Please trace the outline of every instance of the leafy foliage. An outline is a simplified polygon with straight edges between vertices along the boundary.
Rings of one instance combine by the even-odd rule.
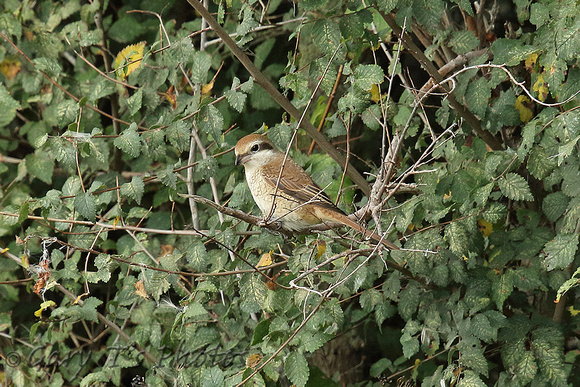
[[[399,375],[422,386],[564,386],[580,378],[577,336],[580,324],[578,295],[580,212],[580,67],[580,5],[573,1],[515,1],[507,19],[500,2],[445,1],[366,1],[305,0],[297,2],[213,1],[209,10],[218,20],[207,29],[198,0],[157,2],[6,1],[0,5],[0,250],[0,349],[3,365],[0,377],[11,385],[130,385],[135,375],[148,385],[354,385],[377,386]],[[403,250],[376,249],[356,234],[333,230],[289,237],[239,219],[239,212],[221,213],[184,194],[193,194],[233,209],[257,215],[251,194],[230,150],[240,137],[260,129],[297,161],[346,213],[353,212]],[[310,142],[317,132],[334,142],[328,147]],[[347,151],[348,169],[336,157]],[[353,184],[359,176],[372,188]]]

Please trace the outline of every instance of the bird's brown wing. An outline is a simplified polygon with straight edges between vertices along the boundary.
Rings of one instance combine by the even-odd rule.
[[[288,159],[278,183],[278,189],[279,193],[284,195],[300,204],[308,202],[315,203],[320,206],[326,208],[342,213],[334,204],[328,196],[310,177],[305,171],[291,160]],[[270,172],[268,169],[264,175],[265,179],[271,186],[276,187],[279,176],[279,169],[273,168]]]

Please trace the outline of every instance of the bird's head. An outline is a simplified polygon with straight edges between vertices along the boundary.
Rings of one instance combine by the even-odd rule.
[[[235,153],[236,157],[235,162],[236,165],[243,165],[247,168],[256,168],[269,162],[269,160],[279,152],[275,147],[272,142],[268,139],[266,135],[258,134],[250,134],[240,139],[235,147]]]

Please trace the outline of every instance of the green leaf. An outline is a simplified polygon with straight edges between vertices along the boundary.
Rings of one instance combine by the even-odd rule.
[[[207,52],[203,51],[198,51],[193,54],[193,64],[191,67],[191,79],[193,83],[197,83],[204,84],[206,81],[208,72],[211,66],[211,56]]]
[[[486,110],[489,105],[489,101],[491,94],[491,90],[489,86],[489,82],[484,78],[482,77],[469,84],[465,96],[465,100],[469,109],[475,114],[481,117],[485,115]]]
[[[95,104],[99,99],[107,96],[112,94],[116,92],[116,88],[115,83],[107,79],[103,78],[98,81],[93,83],[90,94],[89,93],[88,99],[91,103]]]
[[[563,192],[558,191],[553,193],[548,194],[544,199],[542,203],[542,209],[547,218],[551,221],[555,222],[563,215],[567,208],[570,200]]]
[[[249,344],[253,346],[262,342],[265,336],[268,334],[271,321],[270,319],[264,319],[258,323],[254,329],[251,344]]]
[[[445,238],[448,242],[451,250],[454,253],[459,257],[466,256],[468,251],[468,237],[467,233],[465,229],[461,224],[457,222],[453,222],[450,226],[446,228],[445,233]]]
[[[182,152],[188,149],[190,145],[191,127],[191,123],[178,119],[170,124],[166,129],[165,134],[168,141],[180,152]]]
[[[560,234],[555,237],[553,241],[546,243],[544,251],[545,255],[544,263],[549,271],[556,269],[565,269],[573,260],[578,247],[578,234]]]
[[[545,24],[549,19],[549,11],[545,4],[539,3],[532,3],[530,9],[530,16],[529,21],[533,24],[539,27]]]
[[[216,176],[218,169],[218,164],[214,157],[210,157],[200,160],[197,166],[196,171],[200,173],[201,177],[207,181],[209,181],[209,178]]]
[[[408,286],[407,288],[401,291],[399,299],[398,307],[399,313],[404,320],[407,321],[411,319],[413,315],[416,311],[419,304],[420,298],[420,292],[418,288],[414,286]]]
[[[207,134],[215,141],[220,142],[220,140],[224,124],[224,120],[221,113],[215,106],[211,105],[206,105],[199,113],[197,122],[200,130]]]
[[[94,196],[90,193],[80,193],[75,196],[74,202],[74,206],[75,210],[79,212],[82,216],[89,220],[94,221],[96,216],[96,200]]]
[[[177,189],[177,175],[173,170],[173,166],[170,164],[168,164],[165,170],[162,170],[157,173],[157,177],[160,179],[163,184],[173,189]]]
[[[143,94],[143,90],[140,88],[128,98],[127,99],[127,105],[129,109],[129,112],[130,116],[134,116],[139,110],[142,106]]]
[[[26,168],[32,177],[35,177],[47,184],[51,184],[55,163],[48,153],[41,150],[38,150],[32,154],[26,155],[25,160]]]
[[[238,91],[236,89],[240,84],[239,78],[234,77],[233,83],[231,89],[224,93],[229,104],[236,110],[241,113],[244,107],[247,96],[246,94]]]
[[[140,204],[144,191],[144,184],[142,178],[138,176],[133,176],[131,182],[122,184],[120,188],[120,192],[121,196],[129,198],[135,200],[139,204]]]
[[[403,350],[403,354],[406,358],[410,359],[414,355],[419,352],[420,347],[418,338],[414,336],[407,332],[404,332],[401,336],[400,341]]]
[[[60,64],[55,60],[51,58],[40,57],[40,58],[33,59],[33,63],[34,63],[37,70],[45,72],[48,76],[54,77],[60,75],[62,71]]]
[[[356,67],[354,75],[355,77],[355,84],[363,90],[370,91],[373,85],[380,85],[383,81],[384,77],[384,73],[381,67],[377,65],[360,65]]]
[[[457,384],[457,387],[486,387],[486,385],[477,374],[470,370],[465,370],[463,373],[462,377]]]
[[[75,101],[69,100],[65,100],[57,105],[56,110],[56,116],[59,127],[62,128],[72,122],[76,121],[79,110],[79,105]]]
[[[538,179],[541,180],[548,176],[556,166],[557,162],[554,158],[550,156],[542,146],[536,146],[531,149],[527,165],[528,169],[533,176]]]
[[[9,93],[4,86],[5,85],[0,84],[0,105],[2,108],[2,114],[0,114],[0,128],[1,128],[9,124],[13,120],[16,115],[17,110],[21,108],[21,106],[16,100],[11,97]]]
[[[491,50],[494,55],[494,64],[505,64],[508,66],[514,66],[526,59],[533,53],[538,51],[538,48],[532,45],[524,45],[522,39],[511,39],[501,38],[492,43]]]
[[[479,44],[479,40],[472,31],[466,30],[453,32],[449,43],[454,50],[458,54],[465,54],[475,50]]]
[[[243,275],[240,281],[240,293],[242,300],[240,306],[242,310],[248,313],[260,311],[265,298],[267,289],[264,283],[261,279],[261,277],[252,273]]]
[[[510,296],[513,291],[514,287],[514,277],[512,271],[507,271],[493,279],[492,285],[492,298],[495,302],[499,310],[502,310],[504,302]]]
[[[224,372],[217,366],[212,367],[204,369],[201,376],[201,387],[224,387],[224,380],[225,376]]]
[[[133,122],[129,127],[122,132],[121,135],[114,140],[114,145],[121,150],[133,158],[135,158],[139,156],[141,152],[141,140],[139,135],[137,132],[137,125]]]
[[[340,43],[341,37],[340,30],[338,24],[329,18],[323,18],[317,20],[312,27],[311,32],[313,42],[316,47],[325,54],[333,55]],[[337,56],[340,57],[340,52]]]
[[[506,174],[506,175],[499,179],[498,184],[501,191],[504,195],[513,200],[521,200],[532,201],[533,197],[530,191],[528,184],[523,177],[515,173],[509,173]]]
[[[137,40],[137,39],[145,30],[145,26],[134,18],[133,16],[127,16],[124,15],[115,21],[108,31],[108,35],[114,40],[120,43],[131,43]]]
[[[474,371],[478,374],[487,376],[488,372],[488,364],[486,359],[484,355],[484,350],[478,340],[473,338],[471,339],[464,339],[458,343],[457,347],[462,355],[459,360],[462,366],[466,367]]]
[[[303,354],[297,351],[292,351],[288,356],[285,361],[284,370],[291,383],[298,387],[304,387],[309,377],[310,371],[306,360]]]
[[[563,386],[567,385],[567,373],[564,368],[563,360],[563,340],[556,340],[560,342],[556,343],[552,342],[554,337],[560,336],[555,334],[554,330],[548,329],[539,329],[534,332],[534,338],[532,342],[532,349],[536,357],[541,372],[552,382],[551,385],[556,386]]]
[[[328,2],[328,0],[305,0],[301,2],[301,6],[304,10],[309,11],[318,9],[322,9]]]

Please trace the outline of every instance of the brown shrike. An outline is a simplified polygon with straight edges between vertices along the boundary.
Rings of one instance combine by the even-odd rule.
[[[398,250],[400,248],[361,226],[349,218],[344,212],[339,209],[303,169],[290,158],[285,158],[284,153],[280,152],[265,135],[255,134],[250,134],[239,140],[235,147],[236,165],[244,165],[247,183],[254,199],[266,220],[279,222],[283,228],[289,231],[302,231],[313,225],[324,223],[340,223],[350,227],[382,243],[389,248]]]

